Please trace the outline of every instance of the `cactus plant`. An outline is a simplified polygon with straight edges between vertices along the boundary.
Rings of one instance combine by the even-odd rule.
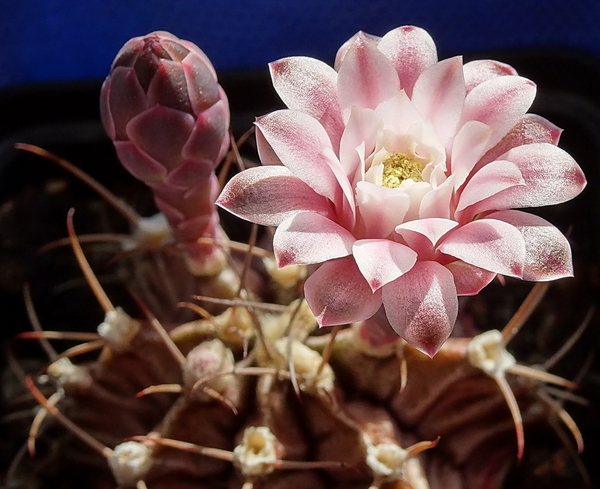
[[[41,406],[33,421],[27,447],[40,461],[34,471],[41,482],[51,470],[66,472],[76,464],[90,471],[90,487],[149,488],[413,488],[502,488],[509,469],[527,453],[527,429],[558,415],[574,435],[577,450],[584,443],[574,422],[546,384],[570,391],[576,384],[546,371],[519,363],[506,347],[533,312],[549,285],[539,282],[504,329],[481,331],[466,326],[474,313],[466,313],[449,339],[458,309],[457,295],[474,295],[500,273],[530,280],[548,280],[571,274],[570,251],[566,239],[544,220],[507,208],[555,203],[580,193],[586,182],[576,162],[556,146],[559,130],[543,119],[526,114],[533,86],[507,66],[491,61],[464,67],[458,59],[438,63],[433,43],[423,30],[402,27],[380,40],[362,33],[354,37],[338,52],[337,73],[316,60],[292,58],[272,64],[273,81],[290,109],[258,119],[258,148],[263,164],[242,172],[225,187],[218,202],[241,216],[267,226],[280,225],[273,237],[251,235],[247,244],[229,241],[217,222],[215,169],[229,145],[227,101],[209,61],[196,46],[163,32],[131,40],[118,55],[102,92],[103,121],[124,166],[153,190],[156,203],[173,229],[172,242],[140,241],[138,225],[115,267],[128,280],[137,306],[127,312],[106,293],[89,264],[78,238],[73,211],[67,217],[69,240],[82,271],[106,316],[94,333],[66,334],[38,331],[20,336],[45,342],[50,359],[41,371],[26,376],[27,389]],[[469,168],[455,169],[460,138],[459,115],[446,115],[422,94],[433,85],[444,85],[450,93],[443,109],[466,103],[465,92],[510,93],[515,97],[501,107],[502,117],[486,119],[474,102],[463,132],[474,138]],[[407,199],[392,193],[406,181],[411,188],[426,180],[435,194],[428,212],[412,209],[413,219],[392,215],[376,216],[377,208]],[[434,124],[418,119],[407,138],[391,138],[386,118],[400,107],[410,113],[410,99]],[[381,186],[387,166],[396,171],[410,160],[401,150],[428,161],[419,166],[420,175],[391,173],[391,184]],[[382,297],[381,288],[406,276],[402,288],[422,283],[430,270],[429,286]],[[60,354],[46,343],[52,337],[87,341]],[[364,65],[375,96],[361,94],[354,80]],[[359,190],[371,196],[356,207],[348,175]],[[359,154],[389,145],[395,150],[372,158]],[[26,479],[19,467],[23,452],[11,473],[11,483]],[[373,116],[382,117],[382,135],[369,132]],[[383,177],[371,179],[366,163],[383,167]],[[337,157],[343,153],[362,168],[342,166]],[[505,247],[486,246],[484,229]],[[367,134],[375,141],[367,150],[355,140]],[[560,252],[553,261],[542,248],[549,243]],[[390,271],[376,262],[373,250],[383,254]],[[543,158],[551,160],[550,172],[538,173]],[[562,182],[561,193],[547,196],[545,190]],[[156,304],[157,291],[176,299]],[[464,236],[441,240],[456,227]],[[425,201],[424,192],[409,194],[409,200]],[[78,360],[79,354],[100,351],[90,360]],[[443,214],[438,198],[453,209]],[[193,318],[176,313],[183,307]],[[307,92],[319,100],[307,103]]]

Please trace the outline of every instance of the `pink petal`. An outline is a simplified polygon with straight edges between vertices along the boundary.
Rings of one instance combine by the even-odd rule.
[[[339,220],[340,224],[350,229],[354,227],[356,214],[356,207],[353,186],[351,186],[348,177],[340,163],[336,155],[331,148],[324,148],[322,155],[333,173],[342,192],[334,202]]]
[[[398,75],[389,60],[379,51],[375,45],[363,36],[359,35],[347,52],[340,67],[338,75],[338,90],[340,105],[343,111],[349,111],[352,106],[375,109],[379,104],[395,95],[399,89]]]
[[[424,194],[420,203],[418,214],[418,217],[424,219],[438,217],[438,218],[449,219],[453,217],[451,214],[452,207],[451,203],[454,196],[453,176],[451,175],[447,180],[437,187]]]
[[[502,76],[490,79],[478,85],[466,96],[462,119],[464,123],[470,120],[477,120],[488,125],[493,131],[487,146],[492,147],[500,141],[528,110],[535,96],[536,90],[535,84],[529,80],[516,76]]]
[[[420,261],[436,260],[436,254],[435,245],[445,234],[458,225],[458,223],[447,219],[437,218],[427,218],[406,222],[396,227],[395,232],[402,237],[404,243],[417,252]]]
[[[326,198],[319,195],[286,168],[282,166],[262,166],[248,169],[238,174],[231,179],[224,188],[216,203],[239,217],[262,225],[277,226],[287,219],[301,212],[312,212],[328,216],[332,215],[332,205]]]
[[[457,260],[445,265],[448,270],[452,273],[457,291],[457,295],[462,296],[471,296],[477,294],[495,278],[497,274],[466,263],[460,260]]]
[[[356,174],[360,164],[374,151],[378,133],[383,128],[383,124],[379,117],[373,110],[356,107],[352,107],[349,118],[341,139],[340,148],[340,161],[349,180],[352,184],[359,178]]]
[[[372,43],[376,47],[381,39],[381,38],[377,36],[363,32],[364,31],[359,31],[346,41],[342,45],[338,50],[336,54],[334,65],[335,72],[339,71],[341,64],[350,48],[354,45],[355,42],[360,36],[364,41]]]
[[[218,191],[218,182],[215,175],[213,174],[206,179],[202,179],[193,186],[189,187],[176,186],[167,181],[155,183],[149,183],[156,199],[160,199],[177,208],[187,218],[194,217],[202,214],[211,215],[213,211],[213,203],[216,198]]]
[[[186,161],[176,169],[169,173],[169,174],[165,181],[170,185],[184,189],[188,189],[207,180],[212,173],[213,169],[213,161],[203,160],[205,161]]]
[[[518,277],[522,276],[525,257],[525,243],[519,230],[510,224],[494,219],[481,219],[469,223],[447,234],[438,247],[438,251],[452,256],[477,267],[493,272],[505,275]]]
[[[111,74],[103,84],[100,108],[101,108],[102,121],[107,132],[112,140],[127,140],[126,127],[131,119],[145,110],[148,106],[145,93],[138,80],[135,71],[131,68],[119,66],[114,69]]]
[[[356,241],[353,246],[352,252],[358,267],[374,292],[384,285],[394,280],[412,268],[417,259],[417,253],[406,246],[386,239],[368,239]]]
[[[441,238],[451,230],[455,228],[458,224],[457,222],[449,219],[437,218],[426,218],[403,223],[396,227],[395,231],[402,235],[402,232],[406,230],[416,232],[427,238],[432,245],[436,245]]]
[[[398,334],[413,346],[431,357],[436,353],[452,331],[458,313],[458,302],[452,274],[442,265],[433,261],[418,261],[411,270],[392,282],[383,287],[382,298],[386,313],[391,325]]]
[[[203,90],[190,90],[189,95],[192,106],[195,113],[199,113],[215,103],[220,98],[226,103],[227,99],[222,92],[219,85],[215,83],[217,79],[212,65],[208,59],[202,51],[196,49],[190,51],[183,60],[182,65],[184,69],[188,87],[203,87]]]
[[[159,197],[155,197],[155,202],[158,208],[167,218],[173,227],[177,227],[179,223],[184,221],[186,217],[180,210],[172,205],[168,202],[164,200]]]
[[[349,255],[352,251],[352,246],[355,241],[354,236],[344,228],[327,218],[319,214],[308,212],[302,212],[282,222],[276,230],[273,240],[273,244],[278,266],[282,267],[293,264],[314,264]]]
[[[208,160],[213,162],[213,167],[216,166],[224,155],[223,145],[229,143],[229,108],[227,103],[220,99],[219,101],[198,115],[192,132],[188,140],[182,149],[182,153],[185,159]]]
[[[305,296],[308,304],[316,318],[320,326],[328,326],[351,323],[364,320],[374,315],[381,306],[381,291],[373,292],[359,270],[353,258],[347,257],[326,262],[310,275],[305,284]]]
[[[265,156],[263,149],[267,154],[272,151],[289,170],[317,192],[335,202],[340,192],[340,188],[336,177],[329,166],[335,164],[340,166],[340,162],[333,162],[327,161],[333,153],[331,143],[328,135],[318,121],[308,115],[301,112],[289,110],[280,110],[259,118],[256,122],[257,127],[261,134],[262,138],[257,140],[261,162]],[[263,142],[268,143],[268,148],[264,148]],[[324,154],[325,149],[330,149],[330,153]]]
[[[492,131],[490,127],[485,124],[478,121],[469,121],[464,124],[456,135],[452,144],[451,161],[451,171],[455,178],[454,184],[457,189],[463,184],[483,154],[487,146]]]
[[[100,101],[100,113],[101,121],[106,132],[110,139],[114,141],[116,138],[116,131],[113,117],[109,105],[110,98],[111,80],[106,78],[101,88]],[[123,129],[120,139],[124,139],[127,135]],[[125,121],[125,126],[126,124],[128,121]]]
[[[457,207],[457,211],[460,211],[471,205],[493,196],[506,189],[518,186],[523,186],[525,182],[522,177],[519,169],[513,162],[499,160],[491,163],[485,166],[480,170],[469,180],[461,193]]]
[[[147,88],[146,94],[148,101],[148,106],[160,105],[185,112],[193,113],[193,111],[186,84],[186,79],[183,66],[180,62],[171,60],[160,59],[154,67],[154,73]],[[211,96],[211,104],[216,102],[218,98],[217,83],[212,78],[207,89]],[[207,108],[211,105],[207,105],[202,108]]]
[[[379,117],[383,120],[385,128],[396,134],[403,134],[408,133],[415,124],[422,126],[425,121],[422,114],[416,108],[405,92],[401,89],[395,96],[379,105],[376,112]]]
[[[450,138],[455,134],[458,123],[460,119],[466,94],[461,57],[455,57],[441,61],[431,66],[421,74],[415,83],[411,100],[424,118],[432,122],[441,145],[445,147]]]
[[[481,160],[480,165],[488,163],[497,159],[505,153],[514,148],[523,145],[534,143],[547,143],[557,146],[562,130],[547,120],[535,114],[525,114],[503,139],[494,147],[487,152]]]
[[[393,330],[385,313],[385,309],[382,305],[375,315],[361,322],[357,330],[357,332],[361,339],[369,345],[377,348],[385,345],[389,346],[392,343],[397,343],[400,338],[397,333]]]
[[[561,203],[572,199],[582,191],[586,184],[586,179],[581,169],[572,157],[563,150],[549,143],[534,143],[514,148],[501,157],[515,164],[521,172],[525,185],[509,188],[473,206],[469,211],[475,213],[487,210],[500,210],[512,208],[534,207]]]
[[[403,219],[410,206],[410,198],[406,193],[398,189],[394,189],[378,186],[369,182],[362,181],[357,183],[356,188],[356,199],[359,211],[362,218],[361,222],[364,229],[362,234],[366,237],[371,238],[386,238]]]
[[[177,237],[178,241],[189,242],[196,242],[201,237],[206,236],[206,231],[211,220],[211,215],[203,215],[195,218],[185,220],[177,224],[176,229]]]
[[[190,114],[158,105],[156,105],[132,119],[127,126],[127,137],[143,151],[152,157],[170,171],[176,168],[183,160],[182,150],[194,127],[195,122],[194,117]]]
[[[285,104],[291,109],[307,113],[320,122],[329,135],[335,151],[337,151],[344,127],[337,95],[337,74],[333,68],[318,60],[306,57],[291,57],[280,60],[269,65],[274,87]]]
[[[115,150],[121,163],[133,176],[146,183],[163,181],[167,174],[165,167],[148,155],[142,151],[134,143],[126,141],[114,141]]]
[[[397,72],[400,80],[401,86],[410,97],[413,92],[413,87],[418,77],[429,67],[437,62],[437,54],[436,47],[432,38],[425,30],[418,27],[408,26],[404,26],[395,29],[387,33],[379,42],[378,49],[391,61]]]
[[[467,92],[469,92],[478,85],[486,81],[499,76],[516,76],[517,74],[516,70],[509,65],[498,61],[484,59],[486,60],[476,60],[466,63],[464,67],[465,84]]]
[[[282,162],[269,143],[262,134],[261,130],[257,127],[255,131],[256,142],[260,161],[263,166],[283,166]]]
[[[564,235],[554,226],[540,217],[524,212],[513,210],[507,210],[489,214],[488,218],[506,222],[516,227],[522,234],[525,241],[525,264],[523,272],[523,280],[546,281],[573,276],[570,245]]]

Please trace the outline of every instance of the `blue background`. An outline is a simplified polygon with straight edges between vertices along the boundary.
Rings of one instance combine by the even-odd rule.
[[[267,62],[289,55],[300,54],[331,60],[340,44],[360,29],[378,36],[399,25],[412,24],[426,28],[433,36],[440,52],[445,55],[517,47],[564,47],[582,50],[600,55],[600,0],[369,0],[195,0],[148,0],[142,1],[108,0],[4,0],[0,22],[0,87],[34,81],[54,81],[104,77],[116,52],[128,38],[159,29],[166,30],[195,42],[208,54],[218,69],[262,68]]]

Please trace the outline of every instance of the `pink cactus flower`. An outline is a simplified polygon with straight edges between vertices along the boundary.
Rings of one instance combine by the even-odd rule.
[[[556,146],[561,130],[546,120],[527,112],[535,96],[536,86],[507,65],[490,59],[463,63],[460,56],[438,62],[435,45],[425,30],[405,25],[379,38],[360,32],[340,47],[334,69],[314,58],[290,57],[270,64],[274,86],[288,108],[257,119],[257,141],[263,166],[245,170],[230,181],[216,202],[238,216],[263,225],[277,226],[273,247],[280,267],[292,264],[321,264],[305,283],[305,296],[322,327],[367,320],[382,308],[396,334],[428,355],[434,355],[452,331],[457,315],[457,296],[476,294],[498,274],[534,281],[546,281],[572,275],[571,250],[565,237],[545,219],[514,209],[562,203],[580,194],[587,181],[572,157]]]

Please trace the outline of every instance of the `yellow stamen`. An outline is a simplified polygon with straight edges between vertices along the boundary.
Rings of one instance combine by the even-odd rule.
[[[418,160],[413,159],[402,153],[396,152],[386,156],[382,163],[384,167],[382,177],[381,185],[390,188],[398,188],[405,180],[410,179],[416,182],[423,182],[422,171],[424,167]]]

